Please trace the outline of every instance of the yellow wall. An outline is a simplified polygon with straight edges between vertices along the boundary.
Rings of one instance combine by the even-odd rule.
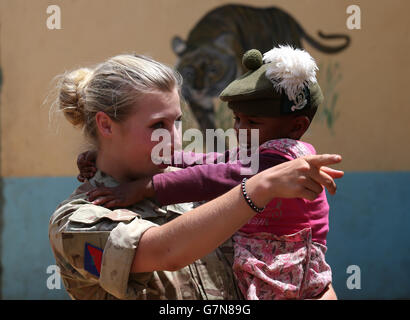
[[[48,92],[51,79],[56,75],[70,69],[97,63],[110,56],[125,52],[136,52],[149,55],[160,61],[173,65],[177,61],[169,42],[175,34],[185,39],[188,32],[207,11],[232,1],[152,0],[122,0],[52,1],[0,0],[1,44],[0,65],[3,70],[4,81],[1,99],[1,176],[55,176],[76,174],[75,159],[83,144],[81,133],[73,128],[64,119],[49,125],[48,106],[41,106]],[[337,87],[340,97],[336,107],[340,114],[331,132],[323,121],[316,120],[305,138],[321,152],[342,154],[344,158],[342,169],[349,171],[385,171],[410,169],[409,130],[410,109],[409,104],[408,83],[410,48],[410,21],[408,17],[410,2],[405,0],[376,0],[354,1],[362,10],[362,30],[348,30],[346,26],[346,9],[353,1],[331,0],[249,0],[236,2],[262,7],[277,6],[289,13],[300,23],[307,32],[315,37],[318,30],[330,33],[344,33],[351,36],[352,42],[349,48],[336,55],[322,54],[304,42],[304,47],[322,64],[339,62],[342,78]],[[47,6],[53,4],[60,5],[62,17],[62,30],[50,30],[46,28]]]

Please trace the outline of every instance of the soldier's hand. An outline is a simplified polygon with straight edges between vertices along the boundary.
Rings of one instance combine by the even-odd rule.
[[[87,151],[85,152],[80,154],[77,159],[77,166],[80,172],[77,178],[80,182],[84,182],[85,180],[90,179],[94,176],[97,170],[96,165],[96,159],[97,153],[94,151]]]
[[[151,178],[137,180],[127,183],[122,184],[116,187],[98,187],[92,190],[87,193],[88,199],[92,204],[99,205],[103,206],[107,208],[127,207],[136,203],[146,198],[152,197],[154,195],[154,191]]]
[[[334,180],[343,177],[344,173],[343,171],[333,169],[325,166],[341,163],[342,159],[340,155],[331,155],[325,154],[323,155],[314,155],[303,157],[277,165],[264,171],[264,175],[259,174],[249,179],[248,183],[255,186],[259,185],[262,189],[254,196],[254,200],[259,196],[266,199],[272,199],[273,197],[284,198],[304,198],[311,201],[315,200],[323,190],[324,186],[330,194],[335,194],[336,190],[336,184]],[[253,200],[257,207],[258,203]],[[263,201],[259,206],[262,207]],[[256,182],[260,180],[259,184]]]

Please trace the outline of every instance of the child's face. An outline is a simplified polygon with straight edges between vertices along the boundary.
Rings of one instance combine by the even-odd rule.
[[[234,128],[238,137],[238,129],[247,129],[247,140],[250,145],[250,129],[259,129],[259,145],[270,140],[284,138],[291,138],[290,135],[292,124],[292,116],[270,117],[261,117],[251,116],[238,112],[234,112],[234,120],[235,118]]]

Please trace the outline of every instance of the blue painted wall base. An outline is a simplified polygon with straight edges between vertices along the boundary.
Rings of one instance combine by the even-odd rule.
[[[334,286],[339,298],[344,299],[410,299],[410,238],[409,234],[410,222],[410,199],[409,194],[410,172],[372,172],[368,173],[348,173],[339,182],[336,196],[328,196],[330,208],[330,229],[328,237],[328,247],[327,260],[333,271]],[[346,284],[348,277],[354,275],[346,273],[349,265],[356,265],[360,268],[361,278],[361,289],[355,289],[349,290]]]
[[[79,184],[74,177],[52,177],[50,178],[5,178],[3,191],[5,202],[3,206],[3,231],[1,235],[2,247],[1,263],[3,268],[2,277],[2,293],[3,299],[70,299],[61,282],[61,289],[55,289],[51,290],[47,288],[47,278],[53,274],[47,274],[47,267],[56,263],[48,239],[48,225],[50,217],[59,203],[69,196]]]

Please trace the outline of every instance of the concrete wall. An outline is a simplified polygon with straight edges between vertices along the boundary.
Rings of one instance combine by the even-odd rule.
[[[1,298],[6,299],[66,299],[64,289],[50,290],[46,287],[48,266],[54,263],[47,236],[48,219],[59,202],[67,197],[77,185],[75,159],[84,146],[81,133],[63,120],[49,123],[49,105],[42,104],[50,90],[50,82],[54,76],[68,70],[97,63],[110,56],[125,52],[136,52],[149,55],[173,66],[177,61],[169,43],[175,34],[185,38],[197,21],[207,12],[231,1],[147,0],[126,0],[48,1],[0,0],[0,67],[2,71],[0,121],[0,145],[1,189],[0,226]],[[353,3],[360,6],[362,22],[361,30],[349,30],[346,26],[348,1],[302,0],[256,0],[235,2],[262,7],[277,6],[291,14],[308,33],[316,37],[317,31],[348,34],[353,41],[347,49],[336,55],[322,54],[304,42],[304,46],[316,59],[321,67],[319,81],[329,100],[327,106],[332,111],[330,119],[321,109],[305,138],[321,153],[340,153],[344,163],[338,167],[346,171],[346,176],[339,182],[337,195],[328,197],[331,206],[328,260],[333,269],[335,289],[340,298],[357,299],[379,298],[384,299],[410,298],[409,254],[410,242],[407,233],[410,225],[408,192],[410,179],[410,160],[408,120],[410,116],[409,97],[407,93],[410,49],[410,22],[407,17],[410,6],[408,1],[363,0]],[[49,30],[46,25],[48,5],[60,5],[62,30]],[[358,265],[361,271],[361,289],[349,289],[346,284],[350,275],[346,271],[350,265]]]

